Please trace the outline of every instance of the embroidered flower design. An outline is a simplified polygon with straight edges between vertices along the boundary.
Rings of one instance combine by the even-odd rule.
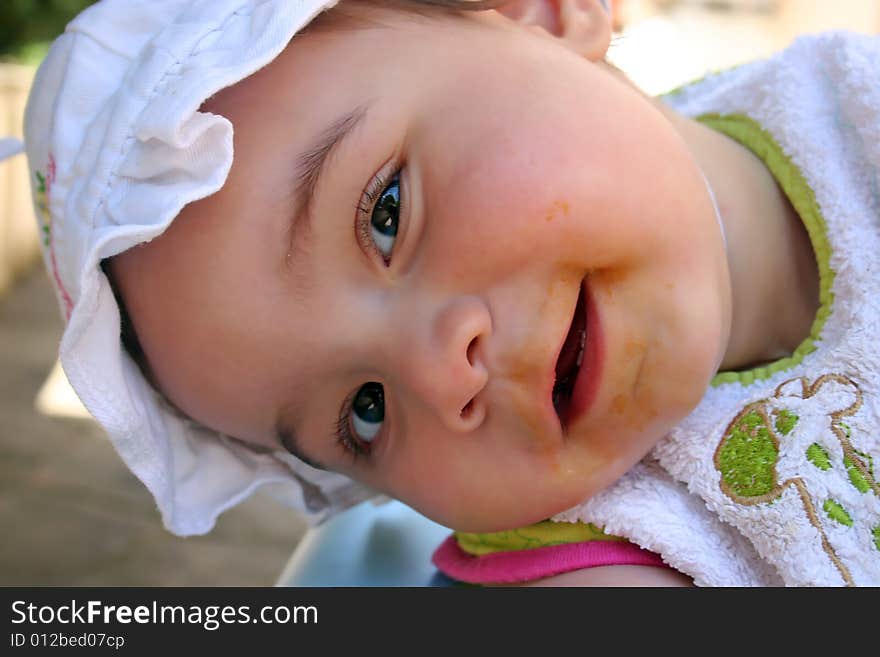
[[[874,547],[880,550],[880,526],[875,515],[863,510],[860,517],[854,512],[862,507],[857,499],[862,495],[880,495],[880,486],[875,478],[874,460],[868,450],[857,448],[851,427],[843,420],[856,414],[863,404],[863,393],[854,381],[843,375],[828,373],[811,382],[804,377],[788,380],[778,386],[773,396],[747,405],[730,423],[715,453],[714,462],[721,476],[720,488],[728,498],[739,504],[759,509],[775,502],[789,489],[796,490],[808,520],[816,528],[824,549],[848,585],[854,582],[835,545],[835,525],[851,529],[857,522],[868,523]],[[823,479],[812,490],[805,476],[811,468],[828,476],[847,482],[837,486],[834,479]],[[781,474],[780,467],[784,462],[786,475]]]
[[[52,278],[56,286],[63,308],[65,318],[69,320],[73,307],[72,300],[61,280],[56,259],[52,230],[52,220],[50,205],[52,188],[56,178],[56,163],[54,157],[50,152],[45,173],[39,170],[35,171],[36,185],[35,200],[38,220],[40,224],[40,230],[43,244],[49,255]]]
[[[40,227],[42,239],[44,246],[48,248],[51,240],[51,213],[49,208],[49,204],[52,185],[54,184],[56,172],[56,166],[54,158],[50,153],[47,169],[45,174],[39,170],[35,171],[35,175],[37,183],[36,194],[36,206],[39,219],[41,223]]]

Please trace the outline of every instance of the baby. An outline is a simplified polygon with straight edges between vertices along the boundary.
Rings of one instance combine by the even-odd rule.
[[[611,23],[601,0],[342,0],[103,1],[77,18],[54,46],[37,77],[25,125],[47,264],[68,322],[60,352],[68,378],[128,464],[154,494],[168,529],[183,534],[209,531],[217,515],[263,485],[317,519],[380,491],[459,531],[488,532],[525,527],[546,519],[596,524],[649,550],[699,584],[880,584],[880,491],[874,478],[876,407],[880,133],[880,47],[876,38],[837,34],[798,43],[780,58],[720,74],[663,99],[648,99],[605,61]],[[638,584],[672,577],[660,568],[626,572]]]

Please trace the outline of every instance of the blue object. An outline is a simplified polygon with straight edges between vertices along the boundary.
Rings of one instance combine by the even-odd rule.
[[[277,581],[276,586],[332,587],[361,586],[449,586],[454,582],[441,574],[431,562],[432,553],[452,531],[432,521],[400,502],[391,501],[380,505],[368,502],[358,505],[309,530],[300,542]]]

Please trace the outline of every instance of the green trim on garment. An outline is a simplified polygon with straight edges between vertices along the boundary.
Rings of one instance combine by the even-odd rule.
[[[762,366],[743,371],[726,371],[717,373],[710,383],[714,387],[728,383],[738,382],[747,386],[758,380],[764,380],[778,372],[786,370],[801,363],[804,357],[816,349],[815,342],[820,334],[831,311],[833,300],[831,289],[835,274],[830,265],[831,248],[829,243],[827,225],[816,201],[814,193],[797,167],[785,153],[772,136],[755,121],[745,115],[735,114],[728,115],[706,114],[696,118],[699,122],[741,143],[762,160],[786,195],[805,226],[816,255],[820,279],[820,306],[808,337],[798,346],[792,355]]]
[[[626,539],[606,534],[602,529],[591,523],[580,523],[558,522],[547,520],[519,529],[489,533],[475,533],[455,532],[454,536],[463,551],[476,556],[481,556],[497,552],[517,551],[549,546],[598,540],[625,541]]]

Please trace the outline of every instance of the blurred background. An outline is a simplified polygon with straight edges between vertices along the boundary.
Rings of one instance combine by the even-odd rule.
[[[260,495],[223,515],[211,535],[182,539],[165,532],[149,492],[124,468],[100,428],[89,418],[68,386],[55,360],[62,329],[61,318],[41,261],[24,155],[0,163],[0,523],[5,538],[0,544],[0,585],[273,585],[306,527],[295,513]],[[616,38],[607,57],[648,94],[660,94],[707,73],[770,54],[786,46],[796,35],[831,29],[847,29],[872,34],[880,33],[880,0],[612,0]],[[0,0],[0,137],[21,135],[23,110],[33,73],[51,41],[90,0]]]

